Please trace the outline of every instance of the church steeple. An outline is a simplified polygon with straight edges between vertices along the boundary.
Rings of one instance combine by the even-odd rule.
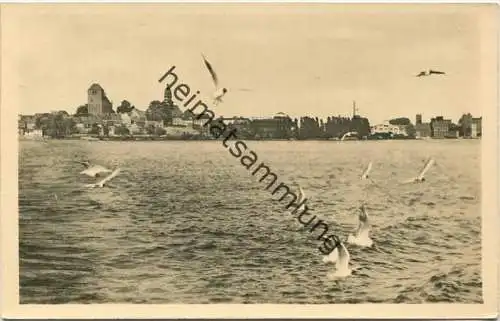
[[[170,105],[170,104],[174,103],[172,101],[172,93],[170,87],[171,86],[166,86],[164,93],[164,100],[163,102]]]

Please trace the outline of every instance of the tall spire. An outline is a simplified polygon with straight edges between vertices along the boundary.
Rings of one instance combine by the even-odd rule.
[[[356,103],[357,102],[353,101],[353,119],[356,115],[356,113],[358,110],[356,107]]]
[[[167,85],[164,92],[164,98],[163,102],[168,104],[172,104],[172,93],[170,88],[171,87]]]

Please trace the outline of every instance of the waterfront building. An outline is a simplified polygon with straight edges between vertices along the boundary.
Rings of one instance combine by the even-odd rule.
[[[474,131],[473,134],[474,136],[472,137],[481,137],[482,135],[482,117],[478,117],[480,118],[472,118],[471,127],[471,132]]]
[[[127,127],[131,135],[137,134],[142,134],[144,130],[144,128],[139,125],[141,124],[133,123],[127,126]]]
[[[237,133],[236,136],[240,138],[248,138],[253,137],[254,133],[253,135],[251,124],[252,122],[251,118],[239,117],[234,116],[236,117],[226,118],[222,118],[222,121],[228,126],[228,130],[236,129]]]
[[[18,118],[18,131],[20,135],[31,132],[36,129],[36,119],[34,115],[19,115]]]
[[[146,120],[144,126],[146,127],[163,128],[164,126],[164,125],[163,121]]]
[[[443,116],[438,116],[436,117],[431,119],[430,126],[431,124],[431,129],[432,137],[435,138],[444,138],[449,136],[449,132],[451,124],[452,124],[450,119],[444,119]]]
[[[202,136],[207,137],[211,137],[210,130],[209,132],[210,126],[210,124],[206,125],[207,123],[211,123],[211,118],[209,114],[205,114],[201,114],[199,120],[198,117],[192,117],[192,128],[200,133]]]
[[[417,138],[430,137],[432,133],[430,123],[417,123],[415,126],[415,135]]]
[[[88,92],[88,113],[94,115],[98,115],[105,114],[114,113],[111,102],[107,96],[103,88],[99,84],[95,83],[90,86],[87,92]]]
[[[173,126],[188,127],[192,127],[193,125],[193,121],[188,119],[184,119],[181,117],[174,117],[172,120],[172,124]]]
[[[375,125],[370,127],[370,132],[372,135],[381,134],[387,134],[400,135],[401,133],[400,127],[396,125],[393,125],[388,122],[383,122],[385,123]],[[406,130],[403,131],[406,132]]]
[[[211,121],[210,118],[211,117],[207,114],[205,114],[199,119],[195,118],[192,120],[192,124],[193,128],[199,128],[199,129],[203,127],[206,123]],[[208,125],[204,127],[209,127],[209,125]]]
[[[462,115],[458,122],[458,124],[460,128],[460,135],[466,138],[477,137],[481,136],[482,124],[482,117],[477,117],[479,118],[474,117],[469,113]]]
[[[278,134],[278,121],[275,119],[271,118],[268,118],[264,119],[253,119],[251,122],[250,126],[256,138],[277,138]]]
[[[470,132],[470,137],[473,138],[477,138],[478,136],[478,131],[477,124],[475,123],[471,123]]]
[[[116,113],[113,113],[109,114],[102,114],[96,117],[99,118],[101,121],[106,122],[117,122],[121,121],[121,117],[120,114]]]
[[[73,116],[73,120],[75,123],[75,129],[77,133],[82,134],[89,134],[93,127],[94,127],[102,122],[102,120],[96,116],[89,114],[91,115],[83,116]]]
[[[236,117],[226,118],[222,118],[223,122],[227,125],[240,126],[249,126],[250,122],[251,124],[251,118],[239,117],[234,116]]]
[[[102,114],[98,116],[98,123],[102,125],[104,129],[105,126],[106,127],[115,126],[113,125],[121,124],[122,121],[121,114],[115,113],[111,113],[113,114]]]
[[[22,135],[25,136],[27,138],[38,138],[44,136],[43,134],[43,130],[41,129],[33,129],[33,130],[26,132]]]
[[[242,127],[249,130],[254,134],[256,138],[265,138],[284,139],[288,139],[292,137],[292,131],[294,127],[294,123],[292,119],[287,115],[283,113],[277,113],[273,118],[253,119],[248,123],[246,119],[239,119],[237,126]]]
[[[417,125],[422,124],[422,115],[420,114],[416,114],[416,120],[415,124]]]

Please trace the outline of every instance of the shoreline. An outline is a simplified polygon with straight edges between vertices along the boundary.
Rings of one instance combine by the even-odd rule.
[[[44,137],[29,138],[21,136],[18,136],[18,141],[45,141],[49,140],[66,141],[99,142],[103,141],[108,142],[145,142],[152,141],[150,142],[167,141],[218,141],[218,139],[208,138],[194,138],[172,137],[137,136],[127,137],[101,137],[89,136],[67,137],[58,138]],[[319,141],[342,142],[359,142],[394,141],[420,141],[465,140],[467,141],[472,140],[481,140],[481,137],[471,138],[465,138],[461,137],[453,138],[434,138],[430,137],[428,138],[403,138],[381,139],[358,139],[354,140],[352,139],[348,140],[315,138],[305,139],[290,139],[268,138],[261,139],[251,138],[244,139],[248,141],[288,141],[292,142],[297,141]]]

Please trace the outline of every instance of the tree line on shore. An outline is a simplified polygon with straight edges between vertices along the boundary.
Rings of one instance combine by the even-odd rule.
[[[239,132],[248,139],[257,137],[268,138],[322,139],[339,138],[347,132],[356,132],[359,138],[371,136],[371,127],[368,119],[360,116],[348,117],[334,116],[328,117],[324,120],[317,117],[306,116],[293,119],[285,116],[283,121],[278,122],[274,133],[261,133],[259,120],[250,121],[247,125],[239,127]],[[56,138],[66,137],[76,132],[77,118],[90,116],[88,110],[88,103],[77,107],[74,115],[69,115],[66,111],[38,114],[35,120],[35,127],[42,130],[44,135]],[[164,125],[171,126],[174,117],[182,117],[186,115],[173,102],[169,94],[164,101],[152,100],[143,115],[147,121],[161,121]],[[389,120],[390,125],[404,126],[407,136],[411,138],[415,137],[416,132],[415,127],[407,117],[399,117]],[[91,135],[109,135],[109,129],[105,121],[101,125],[93,122],[89,131]],[[127,100],[123,100],[115,111],[111,109],[113,114],[131,113],[136,107]],[[144,132],[149,135],[166,135],[166,129],[149,125],[144,128]],[[126,136],[131,134],[129,129],[125,126],[114,126],[114,134],[120,136]],[[457,125],[452,124],[450,129],[460,131],[460,137],[464,135],[461,124],[468,115],[464,114]]]

